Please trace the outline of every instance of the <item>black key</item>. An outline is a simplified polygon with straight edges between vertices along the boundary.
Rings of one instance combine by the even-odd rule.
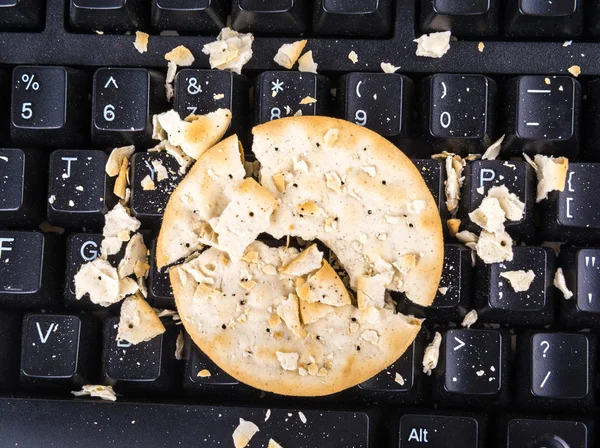
[[[505,331],[487,330],[451,329],[444,333],[438,366],[434,371],[436,378],[435,397],[447,405],[452,406],[463,404],[476,406],[491,405],[501,406],[505,405],[508,392],[508,372],[509,346],[508,335]]]
[[[232,113],[232,120],[227,135],[237,134],[242,141],[246,141],[248,134],[249,82],[245,76],[221,70],[206,70],[184,69],[177,73],[174,84],[174,108],[183,119],[190,114],[205,114],[221,108],[228,108]]]
[[[517,344],[518,362],[517,368],[520,373],[517,377],[518,398],[521,404],[526,407],[542,407],[548,412],[567,409],[574,410],[581,410],[594,405],[596,366],[596,337],[592,334],[549,333],[542,332],[519,335]]]
[[[593,425],[592,421],[566,420],[560,420],[553,418],[508,417],[501,420],[498,432],[498,448],[505,448],[537,447],[544,448],[592,448],[593,444]]]
[[[0,390],[14,389],[18,385],[19,379],[20,348],[18,345],[21,335],[21,327],[22,319],[19,314],[3,310],[0,314]]]
[[[180,382],[180,375],[178,363],[175,357],[176,342],[179,328],[175,326],[171,320],[162,319],[167,331],[149,341],[134,345],[126,341],[117,342],[116,338],[118,330],[119,317],[112,317],[105,320],[102,365],[102,373],[103,383],[114,386],[115,391],[119,393],[132,394],[138,393],[142,394],[149,393],[155,394],[172,393],[177,390]]]
[[[505,226],[509,234],[518,242],[531,242],[535,235],[535,224],[534,209],[537,183],[535,173],[531,166],[523,161],[477,160],[465,166],[465,181],[463,185],[459,212],[466,229],[477,232],[481,229],[469,219],[468,215],[477,209],[492,187],[505,186],[510,193],[514,193],[525,206],[523,218],[518,221],[506,220]]]
[[[36,227],[42,222],[45,215],[45,193],[46,185],[45,181],[47,169],[47,159],[41,151],[33,150],[10,149],[0,148],[0,225],[14,225],[22,227]]]
[[[150,268],[147,282],[148,294],[149,300],[154,307],[158,308],[175,309],[175,301],[169,277],[169,272],[165,269],[162,271],[158,271],[156,263],[156,241],[154,241],[152,245],[150,260]]]
[[[169,198],[183,177],[179,172],[179,165],[173,156],[165,153],[153,153],[141,152],[133,155],[131,159],[131,214],[141,221],[144,227],[159,227]],[[147,177],[154,182],[155,190],[144,190],[141,182]],[[168,177],[164,180],[163,166],[166,171]]]
[[[600,161],[600,151],[597,150],[600,146],[600,126],[596,126],[600,121],[600,78],[588,83],[586,87],[586,95],[584,121],[586,131],[585,134],[586,139],[585,154],[586,160],[595,161]],[[599,15],[596,22],[600,29],[600,0],[597,1]]]
[[[161,112],[166,108],[166,98],[163,75],[157,72],[139,68],[130,69],[120,68],[101,68],[94,73],[93,88],[93,111],[91,135],[94,144],[104,146],[114,146],[134,144],[144,146],[150,146],[152,130],[152,115]]]
[[[474,0],[466,2],[462,0],[421,0],[421,32],[426,33],[445,31],[452,31],[453,35],[469,37],[492,36],[497,35],[499,30],[499,8],[500,2],[496,0]]]
[[[586,13],[589,17],[589,20],[586,25],[587,25],[586,31],[596,37],[600,36],[600,0],[591,0],[586,7]]]
[[[114,32],[134,31],[143,29],[147,26],[149,13],[148,3],[144,0],[70,0],[69,9],[69,22],[72,27],[80,30],[91,31],[98,30]]]
[[[553,284],[555,268],[555,256],[553,251],[549,248],[526,246],[513,246],[513,260],[490,264],[478,263],[475,273],[475,287],[474,300],[480,321],[533,327],[553,324],[554,310],[553,298],[555,290]],[[517,291],[507,278],[501,275],[514,271],[533,271],[535,277],[526,291]]]
[[[507,93],[505,133],[503,156],[514,155],[521,156],[522,152],[540,153],[554,156],[563,155],[569,157],[575,156],[579,153],[580,139],[580,113],[582,102],[581,84],[576,80],[566,76],[547,77],[541,76],[524,76],[510,79],[507,83]]]
[[[152,0],[151,23],[153,27],[162,30],[175,30],[179,32],[189,32],[205,34],[215,34],[220,32],[220,30],[226,26],[228,7],[226,0]]]
[[[44,20],[45,2],[41,0],[0,0],[0,30],[37,30],[43,28]]]
[[[425,79],[422,83],[423,133],[426,140],[432,144],[435,152],[446,150],[462,154],[477,152],[481,153],[492,143],[495,133],[496,86],[495,82],[486,76],[480,75],[437,74]]]
[[[88,82],[88,76],[83,71],[61,67],[27,66],[18,66],[13,70],[12,87],[11,120],[11,137],[14,144],[31,146],[76,147],[82,145],[86,140],[87,133],[85,127],[89,117]]]
[[[30,400],[19,398],[0,398],[0,412],[3,416],[2,432],[5,445],[27,448],[36,448],[40,446],[40,433],[57,446],[66,447],[78,446],[95,447],[112,446],[118,448],[139,446],[232,447],[232,435],[242,418],[259,425],[260,431],[255,434],[249,446],[266,447],[271,438],[283,446],[324,448],[345,447],[365,448],[374,446],[370,440],[377,419],[364,412],[300,409],[308,421],[305,425],[299,418],[299,409],[289,409],[262,408],[140,403],[128,403],[124,401],[109,403],[87,400]]]
[[[409,126],[412,103],[413,84],[411,80],[405,76],[397,74],[373,73],[351,73],[342,77],[338,82],[337,96],[339,113],[342,118],[373,130],[383,136],[391,138],[398,137],[405,137],[409,135]]]
[[[433,304],[429,307],[421,307],[407,300],[399,302],[401,313],[410,314],[420,318],[426,318],[428,322],[438,322],[445,323],[451,320],[460,322],[471,308],[472,259],[470,250],[463,245],[457,244],[446,244],[444,248],[444,263],[440,285]]]
[[[485,423],[483,417],[475,416],[441,415],[432,414],[407,414],[400,417],[399,432],[400,448],[421,448],[425,446],[432,448],[478,448],[482,446],[485,435]]]
[[[581,36],[583,30],[583,21],[582,2],[577,0],[508,0],[505,12],[505,32],[508,37],[560,38]]]
[[[560,312],[561,323],[570,328],[600,328],[600,249],[590,248],[562,248],[560,255],[560,262],[565,278],[567,287],[573,294],[572,298],[564,301],[562,293],[557,292],[561,299],[559,302],[561,307]]]
[[[233,0],[232,5],[232,28],[238,31],[265,34],[290,35],[299,35],[305,33],[308,28],[310,5],[311,0]]]
[[[23,320],[22,346],[21,357],[21,384],[28,389],[35,389],[46,390],[50,388],[55,389],[72,390],[86,384],[94,384],[98,382],[100,343],[100,322],[93,316],[81,316],[61,314],[27,314]]]
[[[309,73],[276,71],[262,72],[256,79],[255,96],[255,120],[259,124],[293,115],[300,110],[303,115],[327,115],[330,91],[329,81],[325,76]],[[307,97],[310,97],[318,101],[314,103],[301,105],[300,102]]]
[[[553,192],[549,194],[548,200],[542,202],[543,216],[541,220],[543,235],[548,241],[566,241],[575,243],[600,242],[600,210],[597,206],[597,193],[600,188],[600,164],[592,163],[569,163],[564,192]]]
[[[432,159],[413,159],[412,161],[419,171],[431,193],[437,206],[443,221],[447,218],[448,212],[445,204],[444,181],[445,170],[441,161]]]
[[[371,37],[388,35],[391,31],[392,5],[392,0],[314,0],[313,9],[313,30],[317,33],[323,35],[348,36],[366,36]]]
[[[112,193],[114,179],[108,178],[104,171],[107,159],[105,152],[97,150],[56,150],[50,156],[50,163],[48,193],[47,214],[50,223],[63,227],[89,227],[96,228],[101,227],[104,222],[104,214],[116,204],[116,198]]]
[[[0,106],[0,139],[7,140],[10,132],[10,101],[4,101]],[[0,70],[0,94],[2,97],[9,98],[11,90],[11,78],[7,72]]]
[[[63,249],[58,236],[50,234],[43,234],[38,232],[0,231],[0,306],[4,308],[26,309],[52,307],[57,307],[60,303],[61,280],[64,260],[63,255]]]

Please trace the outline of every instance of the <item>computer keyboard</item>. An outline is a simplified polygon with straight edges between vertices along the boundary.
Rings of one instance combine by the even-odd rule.
[[[600,188],[600,57],[600,0],[0,0],[0,397],[0,447],[83,446],[233,446],[232,434],[242,418],[260,427],[248,446],[265,448],[272,438],[284,447],[455,448],[593,447],[600,443],[595,433],[598,425],[597,337],[600,330],[600,213],[595,200]],[[399,311],[427,319],[421,332],[402,358],[372,379],[334,396],[308,399],[287,398],[254,390],[223,372],[194,345],[177,320],[167,313],[161,318],[167,332],[138,346],[116,341],[119,304],[103,307],[75,296],[74,277],[82,265],[99,256],[105,215],[119,200],[113,193],[115,179],[104,172],[110,148],[134,144],[137,152],[130,158],[131,214],[142,222],[142,233],[152,256],[147,285],[148,302],[158,309],[176,310],[167,274],[158,270],[154,258],[156,239],[168,198],[183,176],[173,155],[146,151],[158,142],[152,139],[152,115],[174,108],[182,116],[207,113],[222,107],[233,111],[228,135],[238,134],[252,162],[250,130],[254,125],[297,114],[335,116],[372,129],[401,147],[413,160],[434,197],[443,221],[458,217],[466,230],[480,230],[468,218],[493,186],[505,186],[526,205],[523,219],[505,224],[515,243],[513,261],[495,264],[473,263],[471,251],[445,231],[445,258],[440,290],[432,307],[422,308],[396,295]],[[253,55],[241,74],[211,69],[202,49],[226,26],[254,34]],[[500,158],[467,162],[458,210],[450,214],[444,200],[445,162],[430,157],[445,150],[464,156],[481,153],[504,134]],[[536,174],[521,153],[569,157],[566,188],[536,203]],[[303,37],[318,66],[318,74],[283,69],[272,60],[280,46]],[[414,39],[422,34],[449,30],[455,38],[442,59],[416,57]],[[196,62],[176,73],[172,103],[165,97],[166,53],[181,44],[192,50]],[[86,384],[111,384],[119,397],[115,403],[72,397],[70,392]],[[430,377],[422,372],[423,351],[437,330],[442,336],[439,364]],[[502,272],[532,269],[536,276],[528,291],[515,291]],[[143,178],[156,176],[154,162],[161,162],[171,175],[153,191],[142,187]],[[569,301],[553,284],[556,269],[561,267],[573,296]],[[148,52],[140,54],[133,44],[137,30],[150,33]],[[459,324],[473,308],[480,318],[470,329]],[[399,67],[396,73],[382,73],[382,61]],[[125,250],[108,259],[116,267]],[[578,78],[568,71],[580,66]],[[317,101],[300,104],[308,96]]]

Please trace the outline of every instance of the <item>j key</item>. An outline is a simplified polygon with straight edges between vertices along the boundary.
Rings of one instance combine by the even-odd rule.
[[[45,206],[45,192],[46,186],[45,181],[47,169],[47,159],[43,152],[34,150],[8,149],[0,148],[0,226],[13,225],[32,227],[36,227],[43,221]]]
[[[407,414],[400,417],[399,434],[399,448],[420,448],[424,446],[432,448],[478,448],[482,446],[485,435],[485,419],[479,416],[469,416],[426,414]]]
[[[437,74],[425,79],[422,83],[423,131],[426,140],[432,144],[436,152],[446,150],[462,154],[481,152],[490,144],[495,136],[495,116],[496,86],[494,81],[482,75]]]
[[[104,384],[113,385],[116,392],[129,394],[140,393],[148,393],[159,394],[173,392],[180,383],[180,374],[175,356],[176,342],[178,331],[172,321],[162,320],[168,331],[148,341],[134,345],[126,341],[117,342],[116,338],[118,330],[119,317],[112,317],[105,320],[104,327],[102,374]]]
[[[472,231],[478,231],[479,227],[470,221],[467,215],[477,209],[492,187],[505,186],[510,193],[514,193],[525,206],[523,218],[518,221],[506,221],[505,226],[509,234],[517,241],[531,241],[535,234],[534,208],[536,193],[536,181],[535,172],[529,164],[523,161],[478,160],[468,164],[465,168],[465,179],[462,190],[462,198],[460,204],[460,214],[464,222],[470,223],[465,227]]]
[[[474,0],[466,2],[462,0],[421,0],[421,29],[423,33],[427,33],[443,31],[452,31],[452,35],[477,37],[482,36],[493,36],[499,33],[499,10],[500,0]]]
[[[14,342],[20,340],[22,319],[19,314],[3,310],[0,314],[0,390],[4,390],[15,387],[19,381],[19,372],[20,354],[18,345]]]
[[[100,340],[100,323],[93,315],[81,316],[61,314],[34,314],[25,315],[23,322],[21,357],[21,384],[28,389],[44,389],[53,388],[71,390],[78,388],[85,384],[94,384],[98,381]]]
[[[61,447],[83,446],[90,447],[114,446],[120,448],[137,446],[232,447],[232,434],[240,423],[240,418],[260,424],[260,431],[256,433],[248,447],[266,447],[270,438],[285,447],[309,447],[320,448],[349,447],[364,448],[376,446],[369,442],[374,422],[370,415],[364,412],[320,410],[211,406],[179,404],[133,403],[119,400],[113,404],[85,399],[59,401],[38,399],[32,400],[12,398],[0,398],[0,412],[3,416],[2,429],[6,446],[39,447],[40,435]],[[303,413],[307,421],[305,425],[299,418],[299,412]]]
[[[600,188],[600,164],[592,163],[569,163],[564,192],[554,192],[549,195],[549,199],[542,203],[543,211],[542,228],[544,236],[548,241],[566,241],[575,243],[600,242],[600,210],[597,206],[597,193]]]
[[[232,27],[236,30],[243,32],[250,32],[262,34],[295,35],[300,35],[307,31],[310,7],[311,0],[233,0],[232,5]]]
[[[586,328],[591,327],[600,328],[600,249],[588,248],[583,249],[577,248],[563,248],[560,255],[560,264],[564,273],[567,286],[574,296],[568,300],[562,300],[563,293],[557,293],[562,298],[559,302],[561,306],[560,314],[561,322],[566,326],[572,328]]]
[[[552,324],[554,315],[553,296],[555,290],[552,284],[555,270],[555,255],[551,248],[524,246],[514,246],[513,251],[513,260],[501,263],[487,264],[478,264],[475,273],[475,303],[480,321],[516,325],[524,325],[532,327]],[[507,272],[532,270],[535,276],[527,291],[516,291],[513,284],[501,274],[511,275]]]
[[[167,270],[159,271],[157,268],[155,255],[156,249],[156,241],[154,241],[152,245],[150,260],[150,268],[147,283],[149,300],[154,307],[158,308],[175,309],[175,304],[174,297],[169,277],[169,273]]]
[[[444,220],[447,214],[445,203],[444,188],[445,190],[444,179],[444,167],[440,161],[431,159],[413,159],[412,161],[419,171],[431,193],[438,207],[438,209]]]
[[[587,421],[547,419],[540,419],[520,417],[504,418],[498,431],[498,448],[505,448],[537,447],[544,448],[592,448],[593,444],[593,423]]]
[[[164,76],[156,72],[138,68],[131,69],[119,68],[103,68],[96,71],[93,82],[93,111],[91,137],[95,145],[113,146],[134,144],[138,145],[149,145],[151,141],[152,127],[152,115],[162,111],[166,105],[166,99],[164,87]]]
[[[97,150],[56,150],[50,156],[50,164],[47,209],[48,220],[53,224],[63,227],[100,227],[103,223],[104,215],[116,202],[112,190],[112,181],[105,175],[105,167],[107,158],[104,152]]]
[[[391,32],[392,0],[314,0],[313,11],[313,29],[316,33],[324,35],[347,36],[385,36]]]
[[[472,263],[470,250],[463,245],[455,244],[446,244],[444,250],[444,263],[440,285],[433,304],[429,307],[421,307],[409,301],[400,301],[400,309],[405,314],[411,314],[420,318],[426,318],[428,322],[440,322],[445,323],[449,320],[460,321],[471,308]]]
[[[227,13],[227,2],[223,0],[153,0],[152,3],[151,21],[152,27],[162,30],[174,30],[182,32],[189,32],[207,34],[216,34],[226,25]]]
[[[174,157],[165,153],[151,153],[143,152],[134,154],[131,159],[131,211],[133,216],[140,220],[145,227],[156,227],[160,226],[163,214],[170,196],[180,181],[179,166]],[[147,176],[154,184],[154,189],[144,189],[142,185]],[[163,168],[166,169],[167,178],[163,179]]]
[[[44,17],[45,2],[41,0],[0,0],[0,30],[6,30],[39,29],[43,27]]]
[[[397,74],[373,73],[351,73],[340,78],[338,85],[337,95],[339,112],[340,116],[347,120],[368,128],[386,137],[392,137],[408,136],[413,87],[412,81],[407,77]]]
[[[327,115],[330,91],[329,80],[323,76],[310,73],[275,71],[261,73],[256,79],[255,112],[258,124],[293,115],[300,110],[303,115]],[[307,97],[318,100],[314,103],[301,105],[300,102]]]
[[[578,0],[508,0],[505,12],[505,33],[511,37],[533,37],[562,38],[580,36],[583,31],[583,23],[582,2]]]
[[[58,67],[30,66],[18,66],[13,70],[12,87],[11,120],[11,137],[14,144],[33,146],[46,146],[50,143],[54,147],[74,147],[84,144],[86,137],[85,124],[88,120],[89,103],[88,98],[88,76],[84,72],[70,68]]]
[[[517,348],[518,358],[518,369],[520,373],[517,377],[518,399],[524,407],[532,407],[541,406],[545,409],[584,409],[594,404],[596,367],[596,337],[592,334],[586,334],[552,333],[542,332],[540,333],[527,333],[519,336]]]
[[[63,267],[63,249],[59,239],[56,235],[44,234],[38,232],[0,231],[0,305],[4,308],[26,309],[51,307],[52,309],[60,305],[61,280]]]
[[[133,31],[144,29],[148,22],[148,6],[146,0],[70,0],[69,11],[69,15],[70,25],[77,29],[90,31],[95,30],[101,30],[115,32]]]
[[[249,107],[249,81],[245,76],[219,70],[206,70],[184,69],[177,73],[174,86],[174,109],[184,118],[191,114],[205,114],[221,108],[227,108],[232,111],[232,120],[227,135],[237,134],[244,142],[248,132],[248,125],[247,115]]]
[[[578,155],[580,143],[580,111],[582,103],[581,85],[578,81],[566,76],[547,77],[541,76],[522,76],[508,81],[507,86],[506,122],[505,127],[506,138],[504,143],[505,149],[504,155],[519,155],[523,152],[541,153],[554,156],[561,155],[569,157]]]
[[[475,406],[490,405],[502,406],[506,402],[508,391],[508,372],[509,346],[508,333],[503,331],[487,330],[451,329],[444,334],[439,363],[434,372],[436,376],[436,397],[447,405],[452,406],[461,403]]]

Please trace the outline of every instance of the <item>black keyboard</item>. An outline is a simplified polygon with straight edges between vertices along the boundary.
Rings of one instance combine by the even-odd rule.
[[[0,447],[233,446],[232,434],[243,418],[260,427],[248,447],[266,447],[271,439],[286,447],[422,448],[588,448],[599,445],[597,338],[600,332],[600,213],[596,199],[600,186],[600,0],[0,0]],[[76,300],[73,278],[82,264],[99,256],[105,214],[119,201],[113,193],[115,178],[107,176],[104,169],[111,147],[137,145],[130,162],[131,213],[142,222],[142,233],[152,256],[147,286],[149,304],[162,309],[176,309],[167,275],[156,268],[153,249],[168,197],[181,178],[175,158],[165,153],[152,153],[152,115],[174,108],[180,115],[208,113],[223,106],[234,113],[228,134],[237,133],[248,150],[251,144],[250,129],[257,124],[295,114],[336,116],[375,130],[402,148],[420,170],[438,205],[444,223],[450,216],[444,198],[445,165],[431,156],[444,150],[460,154],[480,153],[505,134],[500,158],[467,163],[460,205],[454,214],[471,231],[468,214],[477,208],[491,187],[505,185],[525,204],[524,218],[506,225],[516,244],[513,261],[490,265],[471,261],[471,251],[447,234],[441,288],[432,307],[424,309],[399,298],[399,310],[426,319],[422,331],[402,358],[369,381],[334,396],[311,399],[287,398],[257,391],[226,374],[196,347],[175,319],[162,317],[167,332],[138,346],[115,340],[120,306],[100,307],[86,297]],[[253,56],[240,74],[209,69],[209,58],[200,51],[229,23],[234,30],[254,33]],[[536,175],[521,153],[568,157],[570,162],[565,189],[536,204]],[[281,45],[305,38],[318,66],[318,74],[283,69],[272,60]],[[176,74],[172,104],[165,99],[166,53],[182,44],[191,50],[196,61]],[[449,52],[440,58],[416,57],[414,40],[422,34],[452,30]],[[87,384],[110,384],[119,396],[115,403],[74,397],[69,393]],[[437,331],[442,335],[439,364],[430,377],[423,373],[423,352]],[[536,274],[528,292],[516,292],[501,273],[529,269]],[[172,173],[168,186],[151,190],[142,188],[144,178],[154,178],[158,161]],[[562,268],[573,297],[567,300],[553,284],[556,268]],[[150,33],[148,52],[141,54],[133,46],[136,30]],[[459,324],[473,308],[480,318],[470,329]],[[400,67],[396,73],[382,73],[382,61]],[[181,337],[185,342],[181,358],[174,353]],[[108,257],[115,268],[124,253]],[[308,95],[317,103],[299,104]]]

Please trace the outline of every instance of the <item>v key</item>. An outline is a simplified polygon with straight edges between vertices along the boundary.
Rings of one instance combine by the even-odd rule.
[[[53,323],[49,326],[47,332],[46,330],[45,336],[42,332],[41,326],[40,326],[39,322],[36,322],[36,326],[41,343],[44,344],[47,342],[50,335],[53,331],[55,332],[58,328],[58,324]]]

